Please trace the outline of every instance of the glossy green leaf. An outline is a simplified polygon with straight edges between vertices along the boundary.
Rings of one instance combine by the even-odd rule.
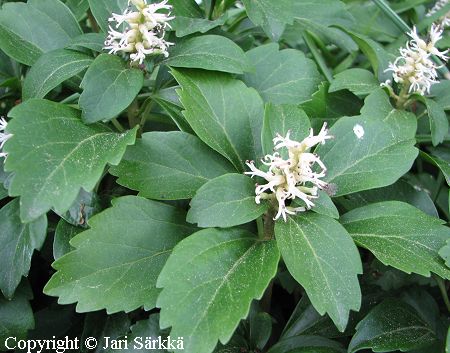
[[[200,139],[212,148],[230,160],[238,170],[244,171],[244,161],[254,159],[262,154],[261,147],[261,128],[263,116],[263,103],[256,91],[245,86],[241,81],[234,79],[223,73],[208,72],[197,70],[171,70],[174,76],[183,89],[178,92],[182,103],[185,109],[184,116]]]
[[[450,269],[450,238],[445,245],[439,250],[439,254],[444,260],[448,268],[449,267]]]
[[[347,231],[335,220],[323,215],[311,212],[306,212],[293,217],[289,217],[287,222],[275,222],[275,232],[277,243],[287,267],[292,276],[304,287],[312,303],[318,312],[322,315],[326,312],[333,320],[340,331],[344,331],[348,321],[350,310],[359,310],[361,302],[361,293],[358,281],[357,275],[362,273],[362,266],[358,251]]]
[[[368,315],[357,325],[357,330],[350,343],[348,353],[357,352],[365,348],[370,348],[375,352],[408,351],[432,343],[436,338],[433,331],[411,306],[400,301],[392,299],[388,299],[383,302],[370,311]]]
[[[171,23],[172,27],[175,29],[177,37],[183,37],[196,32],[204,33],[216,27],[224,25],[227,19],[226,14],[213,21],[208,20],[203,18],[197,18],[177,16],[175,18]]]
[[[98,24],[102,30],[105,34],[108,30],[108,24],[109,24],[108,20],[111,16],[111,13],[122,14],[128,5],[128,0],[89,0],[90,9]]]
[[[169,5],[170,3],[173,7],[174,16],[179,17],[179,16],[186,17],[194,18],[199,17],[204,17],[203,13],[199,6],[196,2],[195,0],[169,0]]]
[[[336,196],[343,195],[359,191],[385,186],[393,183],[409,170],[418,154],[418,150],[414,147],[417,124],[417,119],[413,114],[392,108],[388,97],[381,89],[374,92],[367,97],[360,116],[340,118],[330,129],[330,135],[335,137],[323,145],[319,145],[315,151],[321,156],[323,162],[327,167],[327,173],[325,180],[330,183],[336,184],[337,188]]]
[[[331,84],[328,92],[333,92],[345,89],[347,89],[357,95],[367,95],[380,87],[379,82],[371,72],[367,70],[358,68],[352,68],[337,74]]]
[[[75,50],[80,50],[86,48],[101,53],[103,50],[106,34],[104,33],[85,33],[72,39],[67,48]]]
[[[60,84],[84,70],[93,62],[93,58],[85,54],[65,49],[60,49],[43,54],[32,67],[26,76],[23,85],[22,96],[24,100],[31,98],[44,98],[49,92]]]
[[[334,204],[331,198],[325,191],[319,189],[318,194],[318,198],[313,200],[313,201],[315,205],[312,209],[314,212],[327,216],[337,219],[339,218],[339,212],[335,205]]]
[[[55,260],[59,259],[61,257],[66,254],[75,249],[75,248],[70,245],[70,240],[75,236],[85,230],[83,228],[74,226],[62,219],[61,218],[56,227],[53,242],[53,256]]]
[[[72,39],[82,33],[80,28],[75,18],[65,4],[58,0],[30,0],[26,3],[18,2],[4,4],[0,11],[0,48],[11,57],[20,62],[31,66],[38,59],[41,54],[57,49],[65,47]]]
[[[35,250],[40,250],[46,237],[47,231],[47,218],[43,216],[32,222],[28,223],[21,223],[20,216],[20,207],[18,198],[5,205],[0,211],[0,243],[2,246],[0,249],[0,288],[5,297],[9,299],[13,297],[15,291],[23,276],[27,276],[30,269],[32,255]]]
[[[15,297],[11,300],[7,300],[0,296],[0,351],[8,351],[7,343],[10,348],[19,340],[26,339],[28,330],[33,329],[35,324],[33,315],[33,311],[28,299],[32,299],[32,294],[30,288],[22,284],[17,291]],[[15,338],[17,340],[12,339],[6,340],[11,337]]]
[[[250,317],[249,337],[250,345],[256,349],[263,350],[269,340],[271,336],[272,330],[272,317],[268,313],[264,312],[260,312],[253,315],[248,315],[252,317]]]
[[[156,305],[161,308],[160,323],[161,328],[172,327],[170,335],[174,337],[184,337],[184,348],[186,353],[210,353],[219,341],[224,344],[229,340],[241,320],[248,315],[252,300],[261,298],[270,281],[274,277],[277,270],[280,254],[274,241],[260,241],[253,234],[241,229],[204,229],[185,239],[177,245],[158,278],[157,286],[163,288]]]
[[[278,50],[278,44],[272,43],[255,48],[247,52],[247,56],[256,69],[254,73],[246,73],[243,78],[245,83],[249,86],[254,87],[261,95],[265,101],[271,102],[277,104],[299,104],[310,99],[312,94],[316,91],[321,79],[321,77],[314,62],[306,57],[301,51],[292,49]]]
[[[86,13],[89,8],[89,1],[87,0],[65,0],[67,1],[64,1],[79,22],[82,18],[86,16]]]
[[[306,336],[296,336],[282,339],[272,347],[269,349],[268,353],[335,353],[344,353],[346,352],[338,342],[323,337],[315,336]]]
[[[415,273],[429,277],[432,271],[444,278],[450,278],[450,270],[445,265],[438,252],[450,237],[450,228],[443,226],[444,222],[436,218],[428,216],[416,208],[406,203],[395,201],[388,201],[372,204],[350,211],[341,217],[342,223],[358,245],[368,249],[383,263],[394,267],[407,273]]]
[[[432,155],[425,152],[421,150],[420,153],[420,157],[438,167],[443,174],[448,185],[450,186],[450,163],[446,160],[437,155]]]
[[[135,145],[128,148],[120,164],[110,170],[112,174],[119,177],[118,183],[131,189],[139,191],[139,196],[155,199],[188,199],[193,197],[198,188],[210,180],[227,173],[233,172],[233,168],[230,163],[207,146],[195,136],[182,132],[149,132],[142,135],[142,139],[138,139]]]
[[[429,194],[422,186],[417,183],[409,182],[402,179],[389,186],[360,192],[342,196],[338,200],[339,204],[347,211],[373,203],[384,201],[400,201],[408,203],[416,207],[427,214],[434,217],[438,217],[438,212]]]
[[[427,111],[430,123],[430,127],[433,147],[443,142],[449,131],[449,123],[447,117],[443,108],[437,103],[433,100],[422,96],[420,96],[420,99],[426,106]]]
[[[311,126],[307,115],[302,109],[295,105],[276,105],[268,102],[265,106],[263,127],[262,130],[262,145],[264,154],[272,154],[274,145],[273,140],[277,134],[284,136],[290,131],[290,137],[295,140],[300,141],[307,137]]]
[[[119,57],[107,54],[101,54],[96,58],[87,71],[81,84],[83,91],[79,99],[79,105],[82,110],[82,119],[87,123],[91,123],[103,120],[109,120],[115,117],[131,104],[141,89],[143,84],[143,74],[141,70],[131,68]]]
[[[139,321],[134,324],[131,328],[131,333],[127,335],[128,349],[121,349],[120,352],[125,353],[165,353],[168,351],[160,348],[156,345],[155,349],[146,349],[146,337],[150,337],[153,339],[157,339],[158,336],[165,337],[164,333],[162,331],[159,327],[159,314],[152,314],[148,319]],[[177,339],[176,337],[171,339]]]
[[[82,312],[99,310],[105,308],[109,314],[120,311],[131,311],[143,305],[146,310],[153,309],[160,290],[155,287],[157,278],[173,248],[181,239],[195,231],[195,227],[185,224],[185,213],[171,206],[135,196],[127,196],[113,200],[113,207],[90,219],[90,229],[74,237],[70,243],[76,249],[56,261],[52,266],[57,270],[44,289],[46,295],[59,296],[59,304],[68,304],[77,302],[77,311]]]
[[[432,94],[434,100],[445,110],[450,110],[450,80],[443,80],[438,83],[432,85],[431,88],[431,96]]]
[[[256,26],[261,26],[266,34],[273,40],[277,41],[283,32],[286,24],[291,24],[293,21],[293,12],[292,14],[293,6],[291,0],[278,0],[274,2],[270,0],[242,0],[249,18]]]
[[[173,67],[196,68],[241,74],[252,69],[250,62],[241,48],[231,40],[223,36],[215,35],[204,35],[190,38],[177,44],[170,52],[170,57],[164,62],[168,65]]]
[[[190,209],[187,216],[187,221],[191,223],[196,223],[200,227],[231,227],[249,222],[257,218],[267,211],[268,207],[268,203],[262,202],[256,205],[255,198],[255,184],[253,180],[247,176],[240,174],[226,174],[209,181],[201,187],[198,190],[190,204]]]
[[[107,163],[118,164],[124,153],[127,145],[133,144],[135,140],[136,129],[120,134],[115,133],[105,126],[97,125],[86,126],[81,121],[79,111],[61,104],[39,99],[30,99],[11,110],[9,115],[13,118],[8,124],[8,132],[13,134],[12,138],[8,140],[3,149],[9,154],[5,164],[5,170],[13,173],[9,187],[10,196],[21,196],[21,217],[22,221],[28,222],[37,218],[52,208],[60,214],[68,210],[82,188],[91,191],[100,178]]]

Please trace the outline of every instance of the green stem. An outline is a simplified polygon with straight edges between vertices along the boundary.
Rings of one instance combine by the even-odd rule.
[[[76,101],[80,96],[80,94],[79,93],[75,93],[67,97],[61,101],[59,102],[62,104],[72,103]]]
[[[261,216],[256,219],[256,220],[258,235],[259,239],[264,239],[264,226],[262,216]]]
[[[317,63],[320,69],[328,81],[330,83],[333,79],[332,73],[331,71],[326,64],[323,58],[319,52],[316,45],[310,34],[306,31],[302,33],[304,40],[310,51]]]
[[[390,7],[384,0],[372,0],[392,21],[401,31],[406,33],[411,31],[411,29],[405,21],[393,10]],[[438,68],[437,70],[447,79],[450,79],[450,72],[444,64],[439,58],[432,54],[433,61],[437,64]]]
[[[443,300],[448,311],[450,312],[450,302],[447,291],[445,285],[445,281],[441,278],[436,275],[433,275],[433,276],[436,281],[441,293]]]
[[[431,135],[423,134],[419,134],[421,135],[416,135],[416,139],[417,143],[424,143],[422,144],[432,143],[432,139]],[[450,136],[446,136],[443,141],[444,142],[450,142]]]
[[[211,0],[208,16],[208,19],[211,20],[212,20],[213,12],[215,7],[216,1],[217,0]]]
[[[120,123],[116,118],[113,118],[111,121],[112,123],[119,132],[121,132],[121,133],[126,131]]]

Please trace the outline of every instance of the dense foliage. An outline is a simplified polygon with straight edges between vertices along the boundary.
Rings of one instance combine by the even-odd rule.
[[[382,352],[450,353],[449,277],[450,273],[449,187],[450,181],[450,75],[446,65],[450,34],[450,1],[378,0],[172,0],[160,2],[139,0],[0,0],[0,115],[0,216],[0,350],[11,348],[6,338],[27,339],[70,338],[123,339],[131,344],[124,352],[151,352],[150,348],[132,348],[135,338],[168,336],[182,341],[186,353],[237,352],[301,353]],[[83,345],[76,352],[90,351]]]

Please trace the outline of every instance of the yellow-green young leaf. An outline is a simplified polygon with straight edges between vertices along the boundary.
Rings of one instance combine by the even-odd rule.
[[[226,229],[220,230],[211,228],[200,231],[185,239],[177,245],[158,278],[157,286],[163,288],[156,305],[161,308],[160,325],[163,329],[172,326],[171,337],[184,337],[184,353],[211,353],[219,340],[224,344],[229,340],[241,320],[248,315],[252,300],[261,298],[270,281],[276,274],[280,254],[274,241],[260,241],[253,234],[241,229]]]
[[[110,170],[112,174],[119,177],[118,183],[129,188],[139,191],[139,196],[155,199],[188,199],[193,197],[198,188],[210,180],[224,174],[233,172],[234,168],[227,160],[212,150],[195,136],[182,132],[149,132],[142,135],[142,139],[138,139],[135,145],[128,148],[120,164]]]
[[[268,207],[267,202],[255,203],[255,184],[253,180],[247,176],[240,174],[226,174],[209,181],[201,187],[200,187],[190,204],[190,209],[187,216],[187,221],[191,223],[196,223],[200,227],[231,227],[249,222],[257,218],[267,211]]]
[[[244,162],[261,156],[261,128],[263,117],[263,102],[255,90],[247,87],[241,81],[231,78],[228,74],[189,69],[179,70],[172,69],[172,73],[182,88],[178,93],[185,110],[183,115],[201,140],[212,148],[230,160],[239,171],[244,171]]]
[[[22,95],[23,100],[31,98],[42,98],[53,89],[66,80],[74,76],[88,67],[92,63],[93,58],[85,54],[70,50],[64,49],[59,49],[44,54],[38,59],[27,74],[23,84]]]
[[[419,348],[428,345],[436,340],[435,334],[427,322],[422,319],[413,307],[401,301],[393,299],[388,299],[383,302],[370,311],[368,315],[356,326],[357,331],[350,342],[348,352],[353,353],[369,347],[373,352],[388,352],[400,350],[404,352]]]
[[[82,119],[87,123],[91,123],[104,120],[110,120],[119,114],[131,104],[141,89],[143,84],[143,73],[140,69],[129,68],[125,62],[119,57],[107,54],[101,54],[96,58],[87,71],[81,84],[83,91],[79,99],[79,105],[82,110]]]
[[[43,53],[64,47],[70,42],[71,38],[78,36],[82,33],[77,21],[65,4],[58,0],[30,0],[26,3],[18,2],[4,4],[0,11],[0,48],[11,57],[20,62],[31,66],[39,57]]]
[[[296,105],[277,105],[270,103],[266,103],[265,107],[263,127],[262,130],[262,145],[264,154],[272,154],[274,145],[273,140],[277,134],[284,136],[290,131],[290,137],[295,140],[301,141],[308,136],[311,126],[308,117],[304,111]]]
[[[185,212],[165,204],[134,196],[126,196],[113,200],[113,207],[95,216],[89,221],[90,229],[75,236],[70,243],[76,249],[60,258],[52,265],[57,271],[46,285],[44,291],[47,295],[58,296],[60,304],[68,304],[77,302],[77,312],[84,312],[105,309],[110,313],[121,311],[128,312],[142,306],[147,310],[153,309],[160,290],[155,287],[157,278],[173,247],[182,239],[196,230],[194,227],[185,223]]]
[[[133,144],[135,140],[136,129],[120,134],[115,133],[105,126],[97,124],[88,126],[82,123],[79,111],[61,104],[39,99],[31,99],[14,108],[9,115],[13,119],[9,121],[7,129],[14,136],[4,145],[4,151],[8,153],[8,157],[5,163],[5,171],[13,173],[9,187],[10,196],[21,196],[21,221],[28,222],[34,220],[52,208],[60,215],[68,210],[82,188],[88,191],[92,190],[100,178],[107,164],[118,164],[124,153],[127,145]]]
[[[3,294],[6,298],[11,299],[23,276],[27,276],[30,269],[31,260],[34,250],[40,250],[46,237],[47,231],[47,219],[45,215],[32,222],[28,223],[22,223],[19,216],[20,209],[19,200],[15,199],[6,205],[0,210],[0,244],[2,244],[0,251],[0,288]]]
[[[365,190],[386,186],[395,182],[410,169],[418,153],[414,139],[417,127],[417,118],[411,113],[395,109],[390,105],[389,98],[383,90],[379,89],[368,96],[359,116],[341,118],[330,128],[330,135],[335,137],[323,145],[319,145],[315,151],[321,156],[323,162],[327,167],[326,181],[337,185],[336,196],[339,196]]]
[[[28,331],[34,328],[35,324],[33,313],[29,300],[33,298],[31,290],[26,282],[22,282],[15,295],[12,300],[8,300],[0,296],[0,351],[8,351],[7,344],[11,347],[18,341],[27,338]],[[5,341],[11,337],[13,337],[17,340],[11,339],[7,342]]]
[[[241,74],[244,72],[252,70],[252,65],[241,48],[231,40],[223,36],[215,35],[205,35],[190,38],[175,45],[170,52],[170,56],[164,63],[173,67],[196,68]]]
[[[108,20],[111,16],[111,13],[122,14],[128,5],[128,0],[89,0],[90,9],[98,24],[103,32],[107,32],[109,24]]]
[[[397,201],[387,201],[368,205],[351,211],[341,217],[341,222],[353,238],[357,244],[369,250],[383,263],[408,273],[415,273],[429,277],[432,271],[444,278],[450,279],[450,269],[445,266],[444,262],[438,253],[450,238],[450,228],[443,225],[445,222],[424,213],[411,205]]]
[[[371,72],[367,70],[358,68],[352,68],[339,73],[335,76],[329,88],[329,92],[333,92],[345,89],[347,89],[357,95],[367,95],[376,90],[380,87],[379,82]]]
[[[359,310],[361,302],[361,293],[358,281],[357,275],[362,273],[362,266],[358,250],[346,230],[333,218],[313,212],[307,212],[288,218],[287,222],[279,221],[275,223],[275,232],[277,243],[287,267],[292,276],[305,288],[307,294],[315,308],[322,315],[327,312],[340,331],[344,331],[348,321],[350,310]]]
[[[291,24],[293,21],[293,2],[290,0],[279,0],[275,1],[267,0],[243,0],[244,5],[249,18],[256,26],[261,26],[267,35],[272,39],[277,41],[283,33],[286,24]]]
[[[292,49],[278,50],[278,44],[273,43],[254,48],[246,53],[252,64],[256,67],[256,72],[246,73],[243,78],[247,85],[255,88],[261,95],[265,101],[277,104],[293,104],[297,105],[311,99],[311,95],[316,91],[321,79],[321,77],[314,62],[306,57],[301,51]]]

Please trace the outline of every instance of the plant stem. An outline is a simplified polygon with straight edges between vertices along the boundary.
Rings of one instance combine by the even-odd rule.
[[[450,312],[450,302],[447,291],[445,286],[445,282],[443,279],[436,275],[433,275],[433,276],[436,281],[441,293],[443,300],[448,311]]]
[[[424,144],[428,143],[432,143],[432,139],[431,135],[422,134],[420,135],[416,135],[416,139],[417,143],[424,143]],[[450,142],[450,136],[446,136],[443,141],[444,142]]]
[[[262,240],[263,238],[264,240],[264,226],[262,216],[261,216],[256,219],[256,221],[258,234],[258,238]]]
[[[319,52],[316,45],[314,41],[310,35],[307,31],[304,31],[302,35],[303,35],[304,40],[310,51],[317,63],[320,69],[328,81],[330,83],[333,79],[331,70],[329,69],[320,53]]]
[[[208,16],[208,19],[211,20],[212,20],[213,12],[215,7],[216,1],[217,0],[211,0]]]
[[[115,118],[114,117],[111,121],[112,123],[118,131],[122,133],[123,132],[125,132],[125,130],[118,120]]]
[[[67,97],[61,101],[59,102],[62,104],[63,104],[71,103],[77,100],[80,96],[80,94],[79,93],[75,93]]]
[[[411,31],[411,29],[405,21],[393,10],[390,7],[384,0],[372,0],[392,21],[401,31],[406,33]],[[438,67],[437,69],[446,79],[450,79],[450,72],[440,59],[434,55],[431,56]]]

